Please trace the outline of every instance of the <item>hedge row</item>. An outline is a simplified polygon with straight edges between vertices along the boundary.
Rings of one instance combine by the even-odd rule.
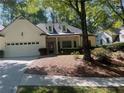
[[[104,45],[102,46],[103,48],[108,49],[112,51],[124,51],[124,43],[115,43],[108,45]]]

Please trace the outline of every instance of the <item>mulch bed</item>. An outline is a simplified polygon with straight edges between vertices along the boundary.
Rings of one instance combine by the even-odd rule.
[[[89,63],[90,62],[85,62],[80,59],[75,60],[74,58],[75,57],[71,55],[65,56],[60,56],[44,58],[38,59],[31,63],[27,68],[25,72],[25,73],[32,74],[49,75],[53,75],[70,76],[87,77],[123,77],[124,75],[124,61],[120,61],[113,59],[113,61],[112,61],[114,65],[115,66],[108,66],[100,63],[94,60],[93,62]],[[115,64],[119,64],[118,63],[122,65],[117,65]]]

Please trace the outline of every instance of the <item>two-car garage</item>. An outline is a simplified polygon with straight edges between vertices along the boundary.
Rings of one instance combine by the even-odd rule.
[[[46,34],[37,27],[27,20],[23,18],[18,18],[1,32],[0,33],[1,34],[4,36],[4,41],[2,40],[4,44],[1,45],[4,45],[4,48],[1,49],[4,51],[4,57],[22,57],[39,56],[40,54],[40,52],[38,50],[41,48],[46,48]]]
[[[38,51],[40,47],[40,43],[38,42],[23,42],[25,43],[22,42],[20,43],[8,43],[6,44],[5,53],[5,57],[19,57],[32,56],[36,56],[40,55],[39,51]]]

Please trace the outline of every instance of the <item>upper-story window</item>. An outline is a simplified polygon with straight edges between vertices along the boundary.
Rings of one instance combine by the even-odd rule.
[[[63,28],[63,32],[67,32],[67,30],[65,25],[63,25],[62,28]]]
[[[53,26],[49,26],[49,33],[52,33],[53,32],[52,27]]]
[[[106,38],[107,43],[111,43],[110,42],[109,38]]]

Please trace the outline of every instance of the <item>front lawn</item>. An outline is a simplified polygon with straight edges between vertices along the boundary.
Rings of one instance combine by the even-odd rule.
[[[23,87],[25,86],[21,87],[22,86],[18,87],[17,93],[124,93],[124,87],[77,87],[63,86],[54,86],[40,87],[27,86]]]

